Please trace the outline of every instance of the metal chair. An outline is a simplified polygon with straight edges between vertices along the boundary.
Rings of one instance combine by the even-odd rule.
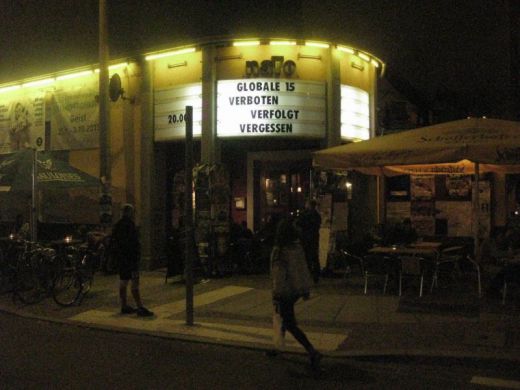
[[[378,255],[374,254],[365,255],[362,259],[363,261],[364,288],[364,294],[367,295],[368,283],[368,278],[373,276],[376,277],[384,277],[383,294],[386,294],[390,270],[390,266],[392,259],[386,256]]]
[[[403,295],[402,294],[402,283],[403,277],[419,277],[420,280],[419,297],[423,296],[424,277],[426,273],[427,267],[427,260],[423,258],[418,256],[408,255],[403,255],[399,257],[399,296]]]
[[[481,268],[480,264],[476,261],[469,255],[468,256],[467,254],[466,259],[471,266],[475,270],[477,278],[477,285],[478,297],[481,298],[482,296],[481,274]]]
[[[454,246],[452,247],[448,247],[442,250],[439,255],[434,261],[434,266],[431,286],[430,288],[430,292],[433,292],[434,287],[438,286],[439,276],[441,274],[447,275],[451,278],[454,278],[454,274],[460,272],[459,263],[460,259],[464,257],[464,246]]]
[[[518,274],[518,270],[515,272],[508,272],[504,274],[504,280],[502,290],[502,304],[504,305],[506,304],[506,300],[508,289],[512,284],[514,284],[518,286],[520,286],[520,275]]]
[[[343,258],[345,262],[346,267],[345,268],[344,278],[347,278],[350,274],[352,270],[352,266],[355,266],[359,268],[360,275],[364,276],[364,269],[363,258],[360,256],[356,255],[349,251],[345,249],[340,249],[339,252],[340,254]]]

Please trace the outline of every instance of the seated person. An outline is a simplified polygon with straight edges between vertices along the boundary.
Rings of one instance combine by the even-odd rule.
[[[240,227],[241,225],[241,238],[248,239],[252,239],[253,237],[253,232],[247,227],[247,223],[246,221],[242,221]]]
[[[506,231],[505,231],[499,227],[495,227],[491,230],[489,238],[484,239],[480,247],[480,255],[481,257],[480,262],[482,266],[490,265],[494,265],[498,264],[502,262],[504,258],[508,257],[510,250],[510,245],[509,241],[506,237]]]
[[[494,297],[499,297],[502,289],[504,285],[504,281],[520,284],[520,262],[516,262],[514,263],[508,263],[502,267],[502,268],[495,276],[491,281],[488,288],[487,295]]]
[[[505,281],[520,283],[520,263],[518,260],[518,239],[514,231],[508,228],[504,231],[499,229],[493,229],[489,238],[482,243],[481,250],[481,262],[485,272],[491,278],[487,292],[488,295],[498,297]],[[501,268],[497,267],[501,264]],[[493,273],[493,265],[495,269]]]
[[[409,244],[415,242],[417,239],[417,232],[413,227],[410,218],[406,218],[400,223],[395,225],[386,232],[384,241],[385,245],[404,244]]]

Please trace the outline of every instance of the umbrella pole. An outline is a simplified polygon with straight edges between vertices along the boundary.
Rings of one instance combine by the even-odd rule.
[[[479,193],[480,195],[479,186],[479,182],[480,178],[479,171],[479,164],[477,161],[475,164],[475,172],[474,174],[475,178],[473,188],[473,218],[474,224],[473,228],[474,242],[474,256],[475,260],[479,261],[480,259],[479,230],[480,224],[480,206]]]
[[[31,200],[31,204],[30,223],[31,241],[37,241],[37,198],[36,200],[37,194],[37,150],[33,148],[32,153],[32,177]]]

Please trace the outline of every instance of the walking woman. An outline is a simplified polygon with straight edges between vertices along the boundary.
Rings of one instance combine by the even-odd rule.
[[[305,348],[309,355],[311,366],[314,370],[318,370],[320,361],[322,356],[314,347],[310,342],[303,331],[297,325],[294,309],[294,305],[300,298],[309,299],[310,289],[312,281],[305,259],[305,255],[302,247],[298,239],[298,234],[293,222],[287,219],[283,219],[278,223],[275,239],[275,243],[271,255],[271,269],[273,304],[276,312],[280,315],[282,322],[282,329],[280,330],[283,336],[285,331],[290,332],[297,341]]]

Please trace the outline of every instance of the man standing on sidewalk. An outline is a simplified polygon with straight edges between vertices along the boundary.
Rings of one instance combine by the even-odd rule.
[[[301,230],[301,241],[304,249],[305,255],[309,270],[313,277],[314,283],[317,284],[319,280],[320,273],[319,254],[319,231],[321,224],[321,217],[319,213],[316,209],[316,200],[309,200],[306,204],[306,208],[302,213],[297,222],[298,225]]]
[[[138,316],[145,317],[153,316],[153,313],[147,309],[142,304],[140,295],[139,284],[140,243],[137,230],[133,220],[134,216],[134,209],[132,205],[125,203],[122,207],[122,218],[113,226],[111,241],[111,250],[119,269],[120,281],[119,292],[121,307],[121,314],[130,314],[137,313]],[[130,306],[127,302],[127,285],[131,279],[131,292],[137,306],[137,309]]]

